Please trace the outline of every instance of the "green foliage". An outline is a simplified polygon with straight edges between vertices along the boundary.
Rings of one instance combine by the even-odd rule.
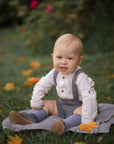
[[[85,39],[83,40],[84,46],[85,44],[84,50],[85,52],[90,53],[94,53],[101,52],[106,53],[110,51],[113,51],[114,44],[113,41],[113,15],[113,4],[112,6],[113,1],[111,0],[107,1],[109,0],[104,1],[100,0],[95,0],[89,1],[91,0],[85,0],[84,5],[84,9],[81,11],[80,16],[82,20],[81,19],[81,24],[83,31],[85,35]]]
[[[99,0],[92,0],[94,1],[88,0],[72,0],[74,1],[65,0],[59,1],[50,0],[46,1],[42,1],[34,10],[30,11],[28,16],[26,20],[26,24],[22,27],[27,27],[27,31],[25,35],[28,41],[29,41],[28,46],[29,47],[36,52],[37,51],[38,51],[40,56],[40,54],[44,54],[51,53],[52,51],[53,45],[55,40],[62,34],[67,33],[72,33],[76,35],[83,41],[84,45],[84,52],[89,53],[96,53],[97,51],[101,52],[105,52],[113,50],[113,36],[112,32],[113,26],[113,16],[112,11],[113,9],[112,4],[113,0],[105,0],[107,1]],[[43,44],[46,43],[46,46]]]
[[[13,24],[15,25],[19,23],[23,23],[28,11],[28,1],[30,0],[25,1],[27,2],[25,3],[20,0],[9,0],[5,1],[7,0],[3,1],[5,0],[0,0],[0,25],[2,26],[7,25],[11,24],[9,25]]]
[[[79,1],[70,2],[67,0],[68,1],[62,0],[64,1],[53,1],[43,2],[38,5],[37,8],[32,11],[31,12],[27,19],[26,24],[27,30],[28,28],[27,37],[29,41],[30,39],[30,42],[29,47],[36,51],[38,50],[39,54],[46,54],[50,52],[52,52],[53,44],[56,38],[60,35],[64,33],[72,32],[83,37],[83,34],[80,34],[79,29],[79,21],[77,17],[77,14],[80,8],[81,2]],[[45,48],[44,43],[46,43],[46,47]],[[46,7],[50,7],[49,9]],[[49,4],[50,3],[52,4]]]
[[[0,25],[4,26],[4,24],[8,25],[9,24],[24,24],[20,26],[27,29],[27,31],[24,36],[26,37],[26,43],[29,48],[35,53],[38,52],[40,56],[41,55],[46,55],[52,53],[53,46],[55,41],[61,34],[68,33],[72,33],[79,37],[82,41],[84,45],[84,53],[86,53],[93,54],[98,52],[98,51],[102,53],[110,51],[113,51],[114,44],[113,41],[113,21],[114,17],[113,12],[113,0],[104,0],[106,1],[100,0],[71,0],[73,1],[65,0],[58,1],[52,0],[38,0],[38,4],[35,8],[31,9],[30,8],[30,2],[33,0],[11,0],[3,1],[5,0],[0,0]]]

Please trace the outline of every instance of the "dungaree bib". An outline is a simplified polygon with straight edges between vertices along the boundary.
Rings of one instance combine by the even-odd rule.
[[[68,116],[72,115],[74,110],[82,105],[82,101],[79,100],[78,87],[77,89],[76,81],[79,74],[83,72],[83,71],[82,69],[78,69],[75,73],[72,80],[72,87],[73,99],[66,99],[58,98],[60,99],[56,101],[58,112],[60,117],[65,118],[70,117]],[[55,85],[57,85],[56,81],[58,73],[55,69],[54,74],[54,79]]]

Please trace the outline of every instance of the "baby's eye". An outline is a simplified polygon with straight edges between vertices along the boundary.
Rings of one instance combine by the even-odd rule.
[[[72,57],[68,57],[69,61],[70,60],[74,59]]]
[[[63,57],[59,56],[56,58],[60,59]]]

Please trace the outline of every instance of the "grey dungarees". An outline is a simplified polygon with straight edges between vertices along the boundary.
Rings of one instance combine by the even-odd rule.
[[[74,75],[72,82],[72,89],[73,95],[73,99],[66,99],[58,98],[60,99],[56,101],[57,106],[58,110],[59,116],[63,118],[66,118],[73,114],[73,112],[74,110],[82,105],[82,101],[79,100],[78,87],[77,89],[76,81],[79,74],[83,72],[83,71],[82,69],[78,69]],[[54,73],[54,77],[55,85],[57,85],[56,80],[58,73],[55,69]]]

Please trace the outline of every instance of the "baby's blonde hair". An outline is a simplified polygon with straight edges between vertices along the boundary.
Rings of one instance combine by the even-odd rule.
[[[82,56],[82,50],[83,46],[81,40],[79,38],[72,34],[68,33],[69,34],[64,34],[59,37],[56,41],[54,47],[55,49],[56,45],[61,44],[62,45],[66,45],[68,47],[75,47],[77,50],[79,54],[79,56]]]

